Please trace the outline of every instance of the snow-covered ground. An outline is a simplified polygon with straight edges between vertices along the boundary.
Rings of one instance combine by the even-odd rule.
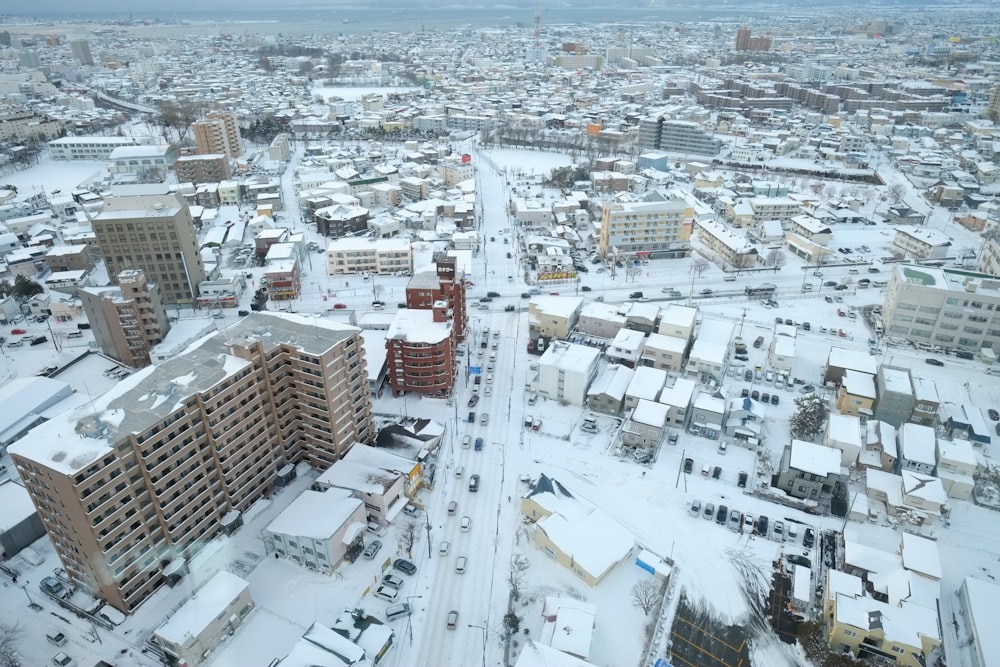
[[[583,599],[599,607],[590,660],[596,664],[640,664],[644,657],[647,618],[631,602],[631,585],[648,575],[631,563],[625,563],[594,589],[536,550],[519,514],[518,498],[528,489],[520,476],[546,474],[622,523],[643,546],[676,562],[673,600],[682,591],[728,622],[741,623],[749,609],[739,592],[745,573],[733,563],[732,553],[766,573],[780,551],[808,553],[800,544],[780,543],[735,532],[687,512],[693,499],[824,529],[843,529],[843,520],[810,515],[770,503],[737,487],[739,472],[749,473],[752,487],[763,459],[778,463],[798,388],[753,387],[779,394],[779,406],[768,406],[764,458],[733,445],[720,454],[717,442],[682,433],[676,446],[664,445],[656,461],[644,466],[614,455],[615,422],[601,418],[597,435],[579,431],[582,409],[543,400],[528,407],[524,390],[531,360],[526,353],[527,321],[523,314],[504,312],[505,305],[526,306],[516,255],[499,239],[485,243],[471,274],[470,302],[492,290],[502,293],[488,311],[472,310],[470,356],[463,357],[456,403],[413,397],[375,399],[375,412],[433,418],[446,423],[451,434],[438,458],[439,473],[434,491],[421,490],[419,500],[427,508],[412,556],[419,569],[400,592],[416,610],[411,618],[393,621],[397,643],[382,662],[388,666],[504,664],[503,617],[508,609],[510,564],[516,555],[524,558],[522,598],[514,607],[529,638],[538,638],[545,595],[558,594]],[[320,576],[267,556],[259,531],[310,482],[309,471],[301,470],[297,482],[254,508],[241,532],[211,544],[179,587],[163,590],[114,632],[100,631],[101,643],[86,639],[91,627],[41,598],[42,611],[27,611],[26,594],[38,602],[37,583],[59,565],[47,538],[34,545],[43,562],[11,561],[20,574],[17,586],[3,576],[0,615],[22,619],[26,637],[20,646],[27,664],[45,664],[55,649],[44,641],[43,632],[58,628],[70,637],[64,650],[83,664],[101,659],[148,666],[155,661],[136,652],[143,638],[217,570],[226,569],[248,578],[258,610],[209,662],[216,667],[267,663],[281,656],[314,620],[329,624],[343,609],[361,606],[380,615],[387,604],[370,597],[387,557],[399,554],[399,526],[389,529],[379,559],[342,565],[334,577]],[[704,328],[716,322],[737,323],[748,343],[761,334],[768,341],[775,316],[812,324],[812,332],[799,331],[793,377],[817,384],[831,344],[869,355],[864,320],[838,316],[837,309],[882,303],[883,293],[873,288],[842,291],[843,303],[827,303],[821,281],[850,279],[850,266],[825,267],[812,292],[802,293],[803,267],[791,255],[784,267],[759,279],[777,284],[777,310],[741,296],[697,298]],[[954,609],[955,592],[966,574],[1000,575],[1000,541],[995,514],[970,504],[955,502],[950,527],[936,531],[945,571],[942,587],[943,610]],[[512,188],[529,188],[524,179],[572,163],[566,155],[496,149],[479,155],[478,185],[485,215],[482,231],[486,239],[512,226],[504,210]],[[695,296],[706,287],[723,294],[734,289],[716,266],[695,277],[689,260],[651,261],[635,278],[592,272],[581,276],[589,297],[622,302],[636,289],[655,300],[667,286]],[[882,348],[881,359],[937,381],[941,396],[986,408],[1000,405],[1000,389],[977,362],[949,358],[944,368],[929,367],[913,348]],[[302,297],[288,305],[298,312],[324,313],[335,301],[367,314],[374,284],[357,277],[330,279],[319,254],[306,265]],[[51,344],[2,351],[0,378],[32,375],[51,363],[60,365],[87,348],[88,337],[68,341],[58,353]],[[486,328],[500,332],[491,396],[483,396],[474,411],[491,415],[487,426],[466,423],[471,386],[465,379],[469,363],[488,364],[477,356],[479,337]],[[6,180],[18,186],[70,189],[103,165],[48,162]],[[873,259],[888,254],[890,239],[879,226],[837,225],[831,247],[868,245]],[[98,395],[110,382],[100,373],[112,363],[93,355],[61,375],[83,394]],[[805,661],[794,648],[763,639],[755,644],[755,664],[800,665]],[[900,531],[880,525],[853,525],[866,540],[895,552]],[[378,277],[388,312],[402,299],[406,277]],[[932,225],[948,231],[959,248],[973,240],[942,211],[933,211]],[[237,318],[235,308],[218,321],[186,310],[175,313],[186,326],[223,326]],[[483,452],[459,446],[465,433],[485,439]],[[544,420],[540,433],[521,428],[526,413]],[[723,468],[719,480],[698,475],[704,465]],[[444,623],[450,610],[459,611],[458,629],[448,630]],[[750,349],[749,368],[765,359],[763,349]],[[750,386],[739,376],[725,382],[730,391]],[[468,492],[471,474],[483,477],[479,493]],[[685,456],[695,460],[693,475],[680,473]],[[466,573],[455,573],[455,557],[468,557]],[[277,221],[302,230],[302,223],[289,214]],[[461,516],[471,517],[471,531],[459,531]],[[27,324],[32,333],[47,333],[47,324]],[[457,515],[449,516],[444,507],[457,500]],[[438,553],[442,540],[451,544],[447,557]],[[282,178],[288,195],[291,169]],[[258,277],[262,269],[238,269]]]

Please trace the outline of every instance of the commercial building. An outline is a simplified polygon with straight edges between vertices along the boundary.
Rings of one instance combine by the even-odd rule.
[[[141,182],[161,182],[165,180],[167,172],[177,158],[177,147],[167,144],[157,145],[119,146],[112,151],[109,158],[112,164],[108,167],[113,174],[130,176]]]
[[[113,151],[119,147],[139,145],[135,139],[123,137],[87,136],[76,136],[57,139],[48,142],[49,154],[53,160],[109,160]]]
[[[652,193],[640,201],[618,201],[603,205],[602,212],[599,246],[601,254],[607,256],[615,254],[634,254],[657,257],[684,257],[690,250],[690,239],[694,222],[694,211],[684,199],[667,198],[658,193]]]
[[[188,205],[178,196],[172,194],[114,196],[107,200],[103,211],[92,219],[92,227],[110,276],[116,276],[126,269],[142,269],[150,281],[160,286],[164,302],[169,304],[189,303],[197,297],[197,285],[206,278],[192,217]]]
[[[887,335],[915,342],[978,352],[982,347],[1000,351],[1000,278],[993,276],[969,271],[904,264],[895,266],[886,292],[883,316]]]
[[[361,336],[357,328],[322,319],[259,311],[164,362],[139,371],[102,396],[39,425],[9,448],[13,462],[41,517],[68,577],[77,585],[97,595],[121,611],[132,611],[159,588],[167,572],[182,575],[190,558],[223,529],[223,522],[272,492],[279,468],[302,461],[324,471],[357,442],[373,442],[374,433]]]
[[[715,156],[721,151],[722,142],[703,129],[695,122],[679,120],[670,120],[662,116],[651,116],[640,119],[638,141],[640,150],[657,150],[696,155]]]
[[[230,159],[238,157],[243,154],[242,139],[236,114],[228,111],[207,112],[206,119],[192,123],[191,127],[198,154],[223,154]]]
[[[139,368],[151,365],[150,349],[164,339],[171,327],[161,297],[159,286],[149,281],[143,270],[123,270],[116,278],[118,286],[81,288],[77,292],[88,318],[96,342],[104,354],[132,368]]]

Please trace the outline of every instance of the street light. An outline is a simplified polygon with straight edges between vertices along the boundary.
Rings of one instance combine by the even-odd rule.
[[[412,646],[413,642],[412,627],[412,608],[411,613],[407,617],[408,632],[410,645]],[[413,599],[418,599],[422,598],[422,595],[412,595],[405,598],[408,602]]]
[[[472,624],[466,624],[471,628],[477,628],[482,630],[483,638],[482,663],[482,667],[485,667],[485,660],[487,635],[487,631],[485,626],[478,625]]]
[[[38,605],[35,604],[27,590],[27,587],[31,582],[26,580],[24,583],[18,586],[20,588],[24,591],[27,598],[29,602],[29,608],[35,609]]]

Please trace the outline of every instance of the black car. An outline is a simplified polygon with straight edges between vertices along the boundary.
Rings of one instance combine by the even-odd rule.
[[[498,298],[501,296],[499,292],[493,291],[488,291],[486,296],[493,298]]]
[[[765,515],[761,515],[757,520],[754,530],[754,534],[766,537],[768,536],[768,519]]]
[[[30,344],[32,346],[36,346],[44,343],[48,341],[48,337],[43,335],[41,336],[36,336],[31,339]]]
[[[753,371],[748,369],[744,372],[743,380],[747,382],[751,382],[753,379]]]
[[[590,260],[593,265],[601,264],[602,260],[598,257],[595,257]]]
[[[807,557],[795,554],[790,554],[786,556],[786,562],[792,565],[798,565],[807,568],[811,568],[811,561]]]
[[[684,473],[691,473],[693,468],[693,459],[687,457],[684,461]]]
[[[848,285],[844,284],[839,284],[833,289],[836,291],[843,291],[848,289]]]
[[[410,561],[403,559],[396,559],[393,564],[393,568],[408,575],[413,575],[417,570],[416,566]]]
[[[745,398],[749,397],[749,388],[744,387],[741,391],[741,398]]]
[[[944,366],[943,362],[935,358],[928,358],[924,360],[927,364],[940,367]]]
[[[574,267],[580,272],[585,273],[589,273],[589,269],[584,265],[582,264],[578,264]]]
[[[714,479],[720,479],[722,470],[720,466],[716,466],[713,468],[712,477]]]
[[[716,514],[716,523],[721,525],[725,525],[728,518],[728,510],[727,506],[723,505],[719,505]]]
[[[751,398],[756,401],[760,399],[760,392],[757,390],[753,390],[751,394]]]
[[[592,288],[589,286],[585,285],[581,287],[581,291],[588,292],[592,291]]]
[[[990,408],[987,412],[988,416],[992,421],[996,421],[1000,420],[1000,413],[996,409]]]
[[[806,548],[811,548],[814,546],[815,536],[814,530],[811,528],[806,528],[804,532],[803,541],[803,546]]]
[[[527,292],[523,292],[525,293],[521,293],[520,297],[524,299],[527,299],[531,297],[531,294]]]
[[[802,322],[802,327],[804,331],[809,331],[811,330],[811,326],[810,322],[806,321]]]
[[[833,287],[837,286],[838,283],[835,281],[829,280],[831,281],[825,281],[823,284],[824,287]]]
[[[746,354],[737,354],[733,356],[736,360],[743,361],[748,361],[749,359],[748,355]]]
[[[766,404],[770,402],[770,395],[768,392],[764,392],[761,394],[760,401],[765,404]]]
[[[747,483],[748,478],[748,474],[745,472],[740,472],[738,478],[738,488],[745,488]]]
[[[772,394],[771,397],[770,401],[771,405],[778,405],[779,403],[779,395],[777,394]]]
[[[512,254],[511,252],[507,252],[506,254],[506,258],[512,258]]]
[[[629,298],[632,299],[639,299],[643,298],[643,292],[641,291],[635,291],[630,293]]]
[[[477,394],[473,394],[470,398],[468,402],[468,407],[475,407],[477,404],[479,400],[479,395]]]

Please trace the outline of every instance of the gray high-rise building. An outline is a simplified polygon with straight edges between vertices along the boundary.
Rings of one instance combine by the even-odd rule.
[[[74,40],[70,42],[70,46],[73,56],[81,65],[92,66],[95,64],[90,50],[89,42],[86,40]]]
[[[142,269],[149,280],[161,288],[164,304],[190,304],[197,296],[197,285],[207,277],[200,254],[193,220],[187,202],[173,194],[114,196],[107,200],[104,210],[91,221],[109,276],[117,276],[126,269]]]

